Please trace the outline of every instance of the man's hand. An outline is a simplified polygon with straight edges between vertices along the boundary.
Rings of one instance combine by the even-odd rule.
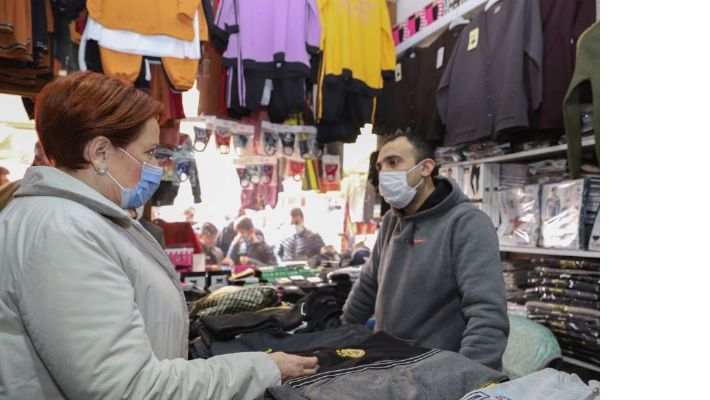
[[[277,365],[281,373],[281,377],[282,383],[292,379],[307,375],[312,375],[318,371],[317,357],[303,357],[282,353],[284,352],[277,352],[269,355]]]

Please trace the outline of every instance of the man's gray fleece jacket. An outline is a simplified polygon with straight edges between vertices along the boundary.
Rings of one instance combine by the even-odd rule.
[[[456,351],[487,366],[500,370],[509,330],[505,291],[496,232],[488,216],[474,207],[458,187],[445,178],[435,178],[435,182],[443,179],[451,188],[451,192],[443,201],[431,208],[409,215],[393,209],[385,215],[371,258],[364,267],[345,305],[343,319],[347,323],[363,323],[374,314],[376,331],[382,330],[394,336],[422,347]]]

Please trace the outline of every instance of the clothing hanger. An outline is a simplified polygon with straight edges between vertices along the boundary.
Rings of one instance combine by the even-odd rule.
[[[484,11],[488,11],[491,7],[500,1],[501,0],[488,0],[484,9]]]
[[[470,23],[470,20],[464,18],[460,16],[459,16],[450,23],[448,29],[450,30],[457,26],[462,25],[464,25]]]

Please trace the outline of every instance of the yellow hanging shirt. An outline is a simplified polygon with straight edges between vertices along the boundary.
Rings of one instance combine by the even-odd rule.
[[[327,82],[345,78],[351,82],[351,87],[361,88],[363,93],[374,96],[378,95],[383,86],[383,76],[392,76],[395,64],[395,52],[386,0],[318,0],[322,26],[321,47],[323,54],[319,83],[319,94],[322,94],[322,85]],[[319,116],[321,113],[321,106],[319,106]]]

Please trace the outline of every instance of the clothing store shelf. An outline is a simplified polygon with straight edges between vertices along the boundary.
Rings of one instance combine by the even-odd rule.
[[[451,166],[459,166],[489,163],[501,162],[520,161],[566,153],[567,149],[567,143],[559,145],[541,148],[497,156],[451,163],[442,163],[442,165]],[[582,140],[582,147],[592,147],[595,143],[594,137],[587,137]]]
[[[398,57],[407,50],[419,44],[432,35],[448,25],[455,20],[473,10],[477,7],[486,2],[486,0],[469,0],[450,11],[430,25],[422,29],[418,32],[398,45],[396,47],[396,53]]]
[[[572,364],[586,369],[591,370],[598,372],[600,372],[600,367],[593,364],[588,363],[578,360],[569,357],[563,356],[563,361],[569,364]]]
[[[600,252],[577,250],[554,249],[526,247],[504,246],[500,246],[500,251],[503,252],[517,253],[534,254],[557,256],[577,257],[586,258],[600,258]]]

